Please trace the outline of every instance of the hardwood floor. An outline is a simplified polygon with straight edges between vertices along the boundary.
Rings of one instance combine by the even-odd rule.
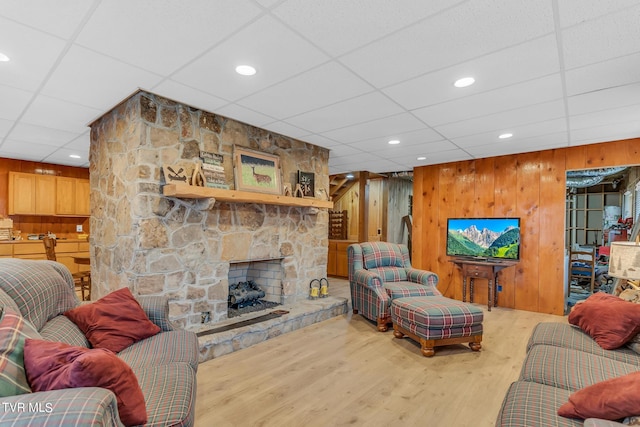
[[[394,339],[392,329],[385,333],[377,332],[375,324],[358,315],[347,314],[282,335],[251,347],[202,363],[199,367],[197,377],[196,426],[352,426],[493,426],[503,398],[510,383],[517,379],[531,329],[540,321],[567,321],[564,317],[515,310],[498,307],[488,313],[484,305],[484,334],[481,352],[473,352],[465,345],[437,347],[435,356],[427,359],[421,355],[419,345],[407,338]],[[348,282],[331,279],[331,294],[348,296]]]

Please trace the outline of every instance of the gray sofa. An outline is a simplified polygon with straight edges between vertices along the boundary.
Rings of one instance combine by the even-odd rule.
[[[612,378],[616,378],[640,370],[640,355],[626,345],[615,350],[606,350],[601,347],[587,334],[580,329],[567,323],[540,323],[534,329],[527,345],[527,354],[523,363],[519,379],[510,386],[505,397],[495,425],[503,427],[572,426],[611,427],[624,425],[617,422],[592,418],[584,420],[567,418],[557,415],[558,408],[566,402],[571,394],[587,386]]]
[[[144,396],[149,426],[190,426],[194,425],[196,385],[196,373],[198,362],[198,341],[194,333],[179,329],[174,329],[168,319],[168,302],[165,298],[140,296],[136,298],[151,321],[160,327],[161,332],[127,347],[116,355],[131,367],[139,383]],[[64,265],[50,261],[37,261],[14,259],[0,259],[0,308],[8,308],[18,312],[33,325],[43,340],[62,342],[74,346],[91,347],[81,330],[62,313],[81,304],[74,291],[74,281],[69,271]],[[78,388],[21,394],[1,398],[3,404],[0,408],[0,425],[24,426],[28,425],[47,426],[121,426],[116,397],[110,390],[97,387]]]

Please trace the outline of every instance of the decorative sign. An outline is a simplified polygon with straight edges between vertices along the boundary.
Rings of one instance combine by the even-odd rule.
[[[229,185],[226,183],[223,162],[224,159],[222,155],[210,152],[200,151],[200,157],[202,160],[202,171],[204,175],[205,185],[206,187],[226,189],[229,189]]]
[[[172,164],[163,164],[163,167],[162,167],[165,180],[167,184],[175,184],[179,183],[190,184],[195,165],[193,161],[182,160]]]
[[[315,173],[309,172],[298,171],[298,183],[300,186],[302,191],[303,197],[315,197],[315,192],[314,183],[315,179],[314,174]]]

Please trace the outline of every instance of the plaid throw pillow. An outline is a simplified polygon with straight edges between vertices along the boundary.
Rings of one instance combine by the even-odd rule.
[[[31,393],[25,374],[23,354],[25,338],[41,338],[39,334],[32,325],[17,312],[10,308],[6,307],[2,309],[2,317],[0,321],[0,397],[6,397],[20,394]]]

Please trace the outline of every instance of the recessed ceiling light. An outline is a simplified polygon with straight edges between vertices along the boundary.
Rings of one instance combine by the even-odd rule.
[[[401,143],[400,142],[399,140],[390,140],[389,139],[388,144],[392,145],[396,145]]]
[[[0,52],[0,62],[6,62],[10,61],[10,58],[6,55]]]
[[[514,135],[511,133],[506,133],[499,135],[498,138],[501,139],[507,139],[512,137]]]
[[[349,179],[353,179],[354,177],[354,175],[350,173],[346,175],[346,178]]]
[[[241,75],[247,76],[251,76],[255,74],[256,74],[256,69],[253,67],[249,65],[238,65],[235,69],[236,72]]]
[[[81,156],[76,154],[72,154],[68,156],[71,158],[78,159],[82,158],[81,157]]]
[[[473,77],[465,77],[459,79],[455,81],[454,86],[459,88],[463,88],[471,85],[474,84],[475,80]]]
[[[424,156],[417,157],[417,160],[422,161],[422,160],[426,160],[426,157],[425,156]]]

